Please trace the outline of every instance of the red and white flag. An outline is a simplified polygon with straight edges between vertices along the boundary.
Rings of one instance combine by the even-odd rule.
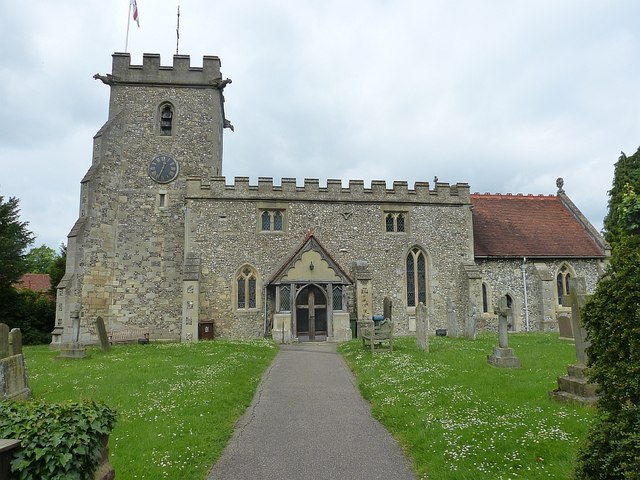
[[[131,0],[131,4],[133,11],[133,18],[136,23],[137,23],[138,27],[140,27],[139,20],[139,16],[138,11],[137,4],[136,0]]]

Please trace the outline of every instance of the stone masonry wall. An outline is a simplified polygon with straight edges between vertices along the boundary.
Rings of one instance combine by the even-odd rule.
[[[200,319],[213,319],[216,325],[216,334],[227,337],[248,337],[261,335],[264,328],[264,305],[260,302],[255,311],[239,312],[233,309],[233,281],[241,266],[248,263],[258,271],[261,292],[268,279],[303,241],[308,228],[312,228],[316,237],[346,272],[356,260],[366,260],[372,273],[374,312],[382,314],[383,297],[388,296],[393,300],[393,316],[400,334],[408,334],[408,318],[412,311],[406,307],[405,263],[409,248],[420,246],[428,255],[429,300],[435,313],[435,327],[446,326],[447,318],[446,302],[449,297],[455,302],[464,303],[464,277],[461,266],[465,261],[471,263],[470,207],[458,198],[445,205],[400,203],[409,195],[383,195],[387,202],[366,201],[365,192],[342,196],[342,191],[325,199],[316,193],[316,201],[305,201],[304,191],[271,196],[271,201],[278,201],[279,208],[286,208],[285,230],[281,232],[260,232],[260,208],[270,196],[257,191],[254,199],[247,199],[247,191],[235,193],[236,199],[195,198],[194,191],[190,190],[189,208],[191,249],[200,256],[202,265]],[[407,210],[407,233],[386,233],[383,213],[401,207]],[[232,190],[227,187],[225,195],[233,196]]]

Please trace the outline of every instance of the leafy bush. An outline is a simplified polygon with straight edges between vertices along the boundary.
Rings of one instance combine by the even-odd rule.
[[[11,463],[12,478],[23,480],[49,479],[56,480],[81,480],[90,479],[101,458],[103,437],[111,433],[116,421],[116,413],[105,405],[91,401],[76,403],[48,404],[38,401],[21,402],[4,401],[0,403],[0,437],[17,439],[21,441],[21,449],[15,454]]]
[[[612,251],[611,263],[605,275],[599,282],[595,293],[585,306],[582,319],[591,343],[587,351],[589,358],[590,380],[598,384],[601,397],[598,402],[598,417],[590,429],[590,433],[579,453],[576,474],[577,479],[611,479],[640,480],[640,231],[640,200],[634,192],[640,191],[640,149],[633,155],[627,158],[623,153],[616,165],[613,187],[610,192],[609,211],[605,223],[607,238],[611,243]]]

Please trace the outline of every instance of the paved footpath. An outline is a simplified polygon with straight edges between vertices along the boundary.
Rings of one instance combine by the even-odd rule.
[[[282,347],[264,376],[251,405],[237,424],[233,437],[222,456],[209,473],[208,480],[275,479],[279,480],[308,479],[350,479],[411,480],[415,479],[410,463],[393,438],[371,415],[369,405],[362,399],[352,375],[341,356],[335,352],[335,344],[321,343],[307,343]]]

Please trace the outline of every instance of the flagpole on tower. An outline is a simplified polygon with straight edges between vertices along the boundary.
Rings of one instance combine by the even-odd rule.
[[[180,11],[180,7],[178,4],[177,11],[177,18],[176,37],[177,35],[176,44],[176,55],[180,54],[179,53],[179,25]]]
[[[128,41],[130,25],[130,21],[132,17],[138,26],[138,28],[140,27],[138,10],[137,5],[137,0],[130,0],[128,12],[128,17],[126,37],[125,48],[125,54],[128,50]],[[133,8],[133,13],[131,12]]]
[[[132,5],[130,1],[129,6],[128,13],[128,17],[126,35],[125,47],[124,52],[127,53],[128,51],[128,41],[130,25],[131,13],[131,9]]]

